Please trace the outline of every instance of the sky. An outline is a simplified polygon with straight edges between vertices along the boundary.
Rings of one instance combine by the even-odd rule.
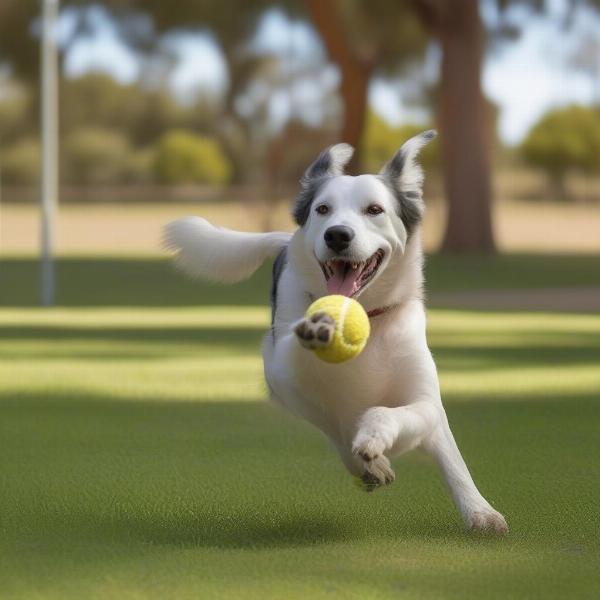
[[[584,35],[600,41],[600,20],[582,12],[569,30],[560,26],[556,18],[564,8],[564,0],[552,0],[550,16],[534,17],[523,11],[515,11],[509,16],[522,27],[522,34],[516,41],[506,42],[487,54],[482,75],[483,91],[500,107],[499,130],[501,139],[507,144],[518,144],[540,116],[550,108],[575,103],[590,104],[594,99],[594,80],[590,75],[574,69],[568,60]],[[176,59],[167,76],[168,83],[183,101],[192,99],[199,88],[218,94],[227,87],[227,68],[214,39],[205,33],[187,33],[167,38],[165,43]],[[92,70],[106,71],[122,82],[135,82],[140,74],[140,64],[136,56],[122,44],[105,15],[99,10],[95,16],[95,35],[76,39],[65,58],[65,70],[68,76],[77,76]],[[313,30],[302,22],[289,20],[281,12],[272,11],[263,18],[252,45],[255,51],[273,51],[285,56],[287,67],[293,74],[306,62],[325,63],[326,59],[323,47]],[[369,97],[372,108],[393,124],[427,121],[427,113],[405,101],[410,91],[410,86],[376,79],[371,85]],[[290,96],[305,107],[319,101],[321,95],[313,93],[316,88],[300,78],[291,94],[276,93],[269,99],[271,117],[276,122],[284,122],[292,110]],[[433,45],[428,51],[423,71],[414,76],[429,81],[436,80],[440,57],[438,49]],[[319,86],[334,89],[340,80],[336,68],[330,67],[323,72]],[[71,25],[68,15],[60,23],[63,35],[67,35]],[[483,19],[491,23],[498,16],[484,9]],[[600,55],[600,43],[595,48]]]

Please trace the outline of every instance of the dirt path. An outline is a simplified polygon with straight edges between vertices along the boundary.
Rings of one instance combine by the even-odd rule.
[[[503,310],[546,311],[600,313],[600,287],[575,287],[571,288],[515,289],[489,290],[480,290],[453,292],[443,292],[431,295],[428,302],[430,306],[440,308],[457,308],[487,310]]]
[[[161,229],[168,221],[191,214],[199,214],[222,226],[247,230],[261,230],[261,214],[250,204],[208,202],[200,204],[152,203],[119,204],[107,203],[62,205],[57,215],[56,248],[60,254],[136,254],[155,255],[160,253]],[[510,202],[497,203],[495,210],[495,227],[499,250],[506,252],[557,252],[600,253],[600,204],[578,205],[573,204]],[[36,205],[4,204],[0,209],[0,249],[3,253],[30,254],[37,252],[39,243],[39,211]],[[428,205],[423,234],[425,248],[430,252],[438,248],[444,225],[444,211],[440,203]],[[289,230],[293,228],[289,213],[289,203],[283,203],[272,217],[272,227]]]

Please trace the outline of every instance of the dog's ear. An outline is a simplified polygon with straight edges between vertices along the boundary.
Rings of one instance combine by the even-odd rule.
[[[318,157],[308,168],[305,172],[300,181],[300,192],[297,198],[293,211],[293,215],[297,224],[301,226],[306,223],[310,210],[311,205],[315,195],[322,183],[328,178],[344,174],[344,168],[350,160],[354,152],[353,147],[345,143],[341,143],[329,147],[323,151]]]
[[[421,149],[438,134],[435,130],[428,130],[417,135],[406,141],[394,156],[380,171],[380,175],[384,181],[392,190],[397,198],[400,206],[400,215],[406,227],[409,232],[421,219],[424,208],[422,198],[423,170],[416,160]]]
[[[337,176],[343,174],[344,168],[351,158],[354,152],[353,147],[345,143],[341,143],[329,147],[322,151],[314,163],[312,163],[305,172],[301,180],[301,186],[309,185],[316,178]]]

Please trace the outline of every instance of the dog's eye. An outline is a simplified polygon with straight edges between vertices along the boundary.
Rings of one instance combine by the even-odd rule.
[[[383,208],[380,205],[376,204],[370,204],[366,210],[367,214],[372,215],[378,215],[384,212]]]
[[[321,215],[324,215],[328,213],[329,212],[329,208],[327,205],[323,204],[321,205],[320,205],[316,208],[316,212]]]

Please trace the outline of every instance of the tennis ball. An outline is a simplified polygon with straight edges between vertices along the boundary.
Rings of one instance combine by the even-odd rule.
[[[347,361],[361,353],[367,342],[370,332],[370,324],[369,319],[361,304],[351,298],[340,295],[329,295],[320,298],[311,304],[306,313],[306,317],[310,318],[317,313],[323,312],[332,318],[335,323],[335,329],[330,341],[326,346],[318,347],[314,350],[316,354],[321,360],[331,363],[339,363]]]

